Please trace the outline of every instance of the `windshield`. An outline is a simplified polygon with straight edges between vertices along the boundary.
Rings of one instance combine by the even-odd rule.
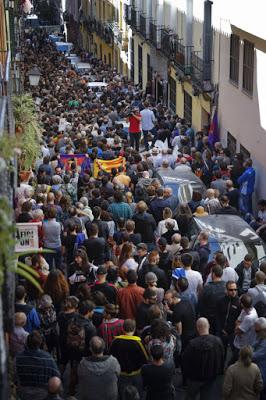
[[[164,186],[167,187],[171,188],[174,196],[178,198],[179,202],[184,203],[191,201],[192,197],[193,190],[191,185],[188,183],[187,183],[180,185],[174,182],[168,181],[166,182],[165,182]]]

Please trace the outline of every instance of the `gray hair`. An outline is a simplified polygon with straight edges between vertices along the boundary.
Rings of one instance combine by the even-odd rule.
[[[266,330],[266,319],[265,317],[261,317],[257,319],[255,323],[261,330]]]
[[[88,205],[88,198],[86,197],[81,197],[80,200],[80,204],[81,202],[84,206],[85,207],[89,206]]]
[[[43,217],[44,215],[44,214],[42,209],[34,209],[36,210],[32,211],[32,215],[33,219],[38,219]]]

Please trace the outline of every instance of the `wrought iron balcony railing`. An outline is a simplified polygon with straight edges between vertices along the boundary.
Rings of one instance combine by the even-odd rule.
[[[149,35],[149,25],[147,25],[147,18],[142,14],[140,14],[140,19],[139,30],[142,36],[146,39],[148,39]]]
[[[191,76],[192,74],[192,79],[197,85],[201,86],[201,85],[203,81],[203,60],[200,56],[200,52],[194,51],[192,51],[191,54],[191,63],[192,71]]]
[[[192,71],[191,60],[191,55],[193,47],[194,46],[186,46],[182,44],[181,44],[179,39],[175,39],[174,46],[173,60],[176,66],[180,71],[182,74],[187,75],[191,75]]]
[[[177,35],[171,30],[166,28],[163,28],[161,31],[161,50],[165,56],[169,59],[173,59],[175,51],[175,43],[177,39]]]
[[[161,45],[159,38],[160,40],[159,28],[155,21],[151,21],[149,24],[149,39],[152,44],[155,48],[160,48],[160,44]]]
[[[126,24],[130,25],[131,23],[131,6],[126,4],[124,6],[126,7],[124,8],[125,14],[125,20]]]
[[[131,10],[131,27],[137,31],[139,30],[139,11],[137,11],[137,9],[132,7]]]

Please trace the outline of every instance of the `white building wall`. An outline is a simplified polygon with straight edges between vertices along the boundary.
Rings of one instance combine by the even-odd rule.
[[[222,141],[226,146],[227,140],[227,132],[231,133],[237,141],[237,150],[238,152],[241,144],[249,151],[254,162],[257,174],[256,187],[256,198],[266,198],[266,187],[265,183],[266,173],[266,159],[265,155],[266,147],[266,105],[265,94],[266,84],[265,80],[266,62],[266,52],[255,49],[254,83],[253,96],[249,96],[242,91],[243,63],[243,43],[240,45],[240,51],[239,88],[232,84],[229,79],[230,53],[230,36],[221,35],[220,60],[219,106],[220,131]]]

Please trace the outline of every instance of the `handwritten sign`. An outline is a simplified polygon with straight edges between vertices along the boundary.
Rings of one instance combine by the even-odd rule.
[[[16,226],[16,243],[15,250],[16,252],[29,251],[38,250],[39,246],[38,227],[42,224],[38,222],[35,223],[17,223]]]

